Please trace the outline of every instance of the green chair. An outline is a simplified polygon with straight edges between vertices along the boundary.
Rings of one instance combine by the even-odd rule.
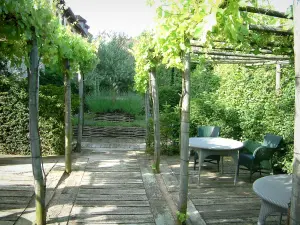
[[[220,133],[220,127],[214,126],[198,126],[197,131],[197,137],[219,137]],[[204,161],[205,162],[214,163],[212,164],[217,164],[218,168],[218,172],[219,171],[219,167],[220,157],[219,155],[210,155],[212,156],[208,156]],[[194,156],[194,171],[196,168],[197,161],[199,157],[197,153],[195,151]],[[215,160],[216,162],[216,163],[214,162]]]
[[[272,172],[272,158],[275,152],[279,150],[280,148],[280,144],[282,140],[282,137],[280,136],[275,135],[271,134],[266,134],[264,137],[264,141],[261,145],[260,143],[249,140],[245,141],[243,149],[240,151],[238,167],[238,175],[239,173],[240,166],[244,167],[240,169],[245,169],[250,171],[250,181],[251,183],[252,175],[256,172],[260,172],[261,175],[263,169],[264,170],[271,170]]]

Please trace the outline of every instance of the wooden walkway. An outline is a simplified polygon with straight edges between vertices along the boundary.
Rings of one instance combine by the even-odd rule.
[[[53,158],[45,159],[45,169],[48,175],[47,182],[47,224],[118,224],[171,225],[175,224],[178,198],[179,182],[179,156],[167,157],[163,156],[161,162],[161,174],[153,174],[151,167],[152,157],[145,154],[144,149],[145,145],[141,140],[111,139],[91,139],[84,143],[82,154],[74,154],[73,171],[70,175],[63,174],[63,158]],[[202,225],[230,224],[249,225],[257,224],[260,205],[260,200],[252,190],[252,185],[249,181],[248,173],[241,172],[237,186],[233,185],[234,169],[230,158],[225,158],[223,176],[216,171],[216,166],[211,164],[205,164],[202,170],[200,187],[196,186],[198,172],[193,170],[193,162],[190,163],[190,169],[188,209],[189,218],[187,224]],[[34,207],[33,184],[30,158],[0,157],[0,225],[30,225],[34,219]],[[267,221],[267,225],[277,224],[279,216],[270,216]]]
[[[260,208],[260,200],[256,195],[252,189],[252,184],[249,180],[249,171],[240,171],[240,175],[236,186],[233,185],[233,181],[235,169],[231,158],[224,157],[224,173],[222,176],[217,170],[217,166],[209,163],[205,163],[201,172],[201,182],[200,187],[197,186],[198,172],[196,167],[196,171],[193,170],[193,159],[190,160],[189,171],[189,198],[200,214],[206,225],[214,225],[218,224],[225,225],[233,224],[242,225],[256,225]],[[161,161],[164,165],[163,175],[169,191],[173,196],[177,197],[178,184],[175,180],[179,179],[180,163],[177,155],[173,157],[166,157]],[[279,215],[275,215],[268,217],[266,225],[278,225]],[[254,180],[260,177],[259,173],[254,174]],[[286,224],[284,216],[282,224]],[[174,175],[177,179],[172,178]]]
[[[157,184],[155,176],[152,172],[150,161],[145,154],[139,155],[138,149],[140,145],[135,143],[133,147],[129,151],[126,147],[130,141],[124,142],[122,150],[121,144],[115,148],[108,150],[111,145],[117,145],[118,139],[114,142],[102,143],[86,143],[81,156],[77,158],[73,172],[58,186],[58,190],[50,204],[48,212],[48,224],[142,224],[147,225],[162,224],[171,225],[175,224],[174,219],[160,190]]]

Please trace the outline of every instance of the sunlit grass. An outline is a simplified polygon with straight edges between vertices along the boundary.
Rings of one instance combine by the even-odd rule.
[[[86,96],[85,101],[87,105],[90,112],[97,113],[120,112],[127,113],[133,115],[140,115],[143,111],[144,104],[142,96],[138,94],[134,93],[115,93],[111,91],[102,91],[98,93],[94,93],[90,95]]]

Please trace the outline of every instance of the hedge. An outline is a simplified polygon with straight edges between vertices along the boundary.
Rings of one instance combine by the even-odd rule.
[[[15,78],[9,78],[1,77],[0,82],[0,153],[7,154],[30,154],[29,137],[29,121],[28,102],[27,79],[23,79],[19,80]],[[57,87],[53,85],[40,86],[39,111],[39,127],[41,142],[41,147],[43,155],[63,154],[64,150],[64,92],[63,87]],[[73,111],[75,111],[79,102],[74,100],[73,107]]]

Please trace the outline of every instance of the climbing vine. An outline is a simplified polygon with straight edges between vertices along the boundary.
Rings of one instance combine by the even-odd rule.
[[[70,60],[73,70],[77,70],[80,63],[84,69],[88,69],[94,64],[96,57],[97,45],[90,43],[79,35],[72,32],[70,27],[63,26],[56,14],[60,10],[57,6],[55,1],[52,3],[46,0],[22,0],[18,1],[10,0],[0,0],[0,44],[5,53],[6,57],[14,64],[19,64],[23,59],[28,64],[28,53],[30,46],[30,41],[34,32],[38,38],[39,49],[42,62],[46,65],[59,63],[62,58],[67,58]]]

